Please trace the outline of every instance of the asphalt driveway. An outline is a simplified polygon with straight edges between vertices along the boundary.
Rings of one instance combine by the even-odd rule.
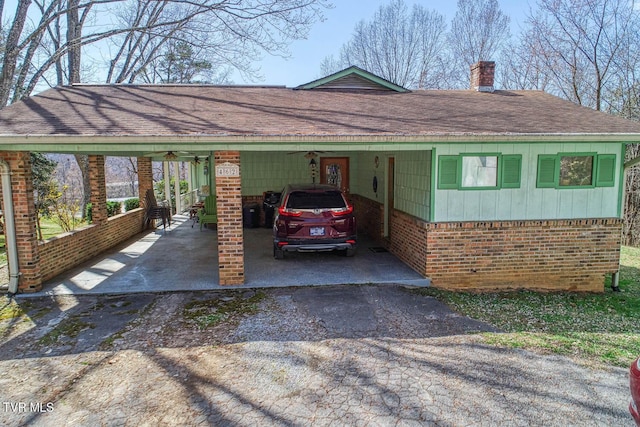
[[[495,330],[491,326],[456,314],[440,302],[398,285],[351,285],[149,294],[65,296],[17,299],[27,317],[0,320],[0,425],[90,426],[105,425],[327,426],[332,425],[413,425],[632,426],[626,407],[628,403],[628,377],[625,369],[581,366],[566,358],[485,345],[479,332]]]

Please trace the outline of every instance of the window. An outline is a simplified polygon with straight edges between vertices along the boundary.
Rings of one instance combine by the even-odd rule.
[[[461,185],[463,188],[486,187],[496,187],[498,175],[497,173],[498,161],[498,156],[462,156],[462,174]]]
[[[593,168],[594,156],[560,156],[560,171],[559,186],[591,186],[593,182]]]
[[[555,188],[559,189],[570,188],[611,187],[615,185],[616,166],[616,155],[612,154],[598,155],[594,153],[559,153],[555,155],[542,155],[538,156],[537,188]]]
[[[438,189],[456,189],[461,190],[515,188],[520,188],[521,172],[521,155],[504,155],[492,153],[490,154],[474,154],[446,155],[438,157]]]

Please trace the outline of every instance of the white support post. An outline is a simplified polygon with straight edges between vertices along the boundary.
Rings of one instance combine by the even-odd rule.
[[[171,207],[170,188],[170,177],[169,162],[164,160],[163,165],[164,187],[165,192],[164,190],[165,198],[170,206],[168,207]]]
[[[179,169],[180,163],[178,162],[174,162],[174,183],[175,205],[176,203],[175,210],[175,214],[179,214],[182,213],[181,207],[180,192],[180,173]]]

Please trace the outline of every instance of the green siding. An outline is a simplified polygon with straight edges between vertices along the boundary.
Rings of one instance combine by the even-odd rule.
[[[442,144],[436,146],[438,156],[445,155],[453,156],[465,153],[502,153],[503,157],[513,155],[522,156],[520,183],[520,188],[505,188],[493,190],[444,190],[436,188],[434,198],[434,206],[433,221],[473,221],[496,220],[596,218],[619,216],[620,196],[620,188],[621,184],[618,172],[621,167],[620,145],[612,143],[590,143],[538,144]],[[564,152],[593,152],[598,154],[598,158],[612,158],[604,155],[615,155],[614,173],[615,179],[612,187],[579,188],[571,189],[540,188],[537,173],[540,156],[554,156]],[[556,164],[546,166],[555,170]],[[600,179],[612,176],[607,174]]]
[[[431,164],[431,151],[417,151],[415,152],[403,152],[395,154],[395,171],[396,175],[394,204],[395,208],[426,221],[430,220]]]
[[[415,152],[354,152],[348,153],[350,160],[350,178],[351,192],[384,204],[386,199],[385,195],[387,182],[385,172],[389,157],[395,157],[395,195],[394,200],[395,208],[422,219],[428,222],[430,213],[431,187],[431,151],[417,151]],[[373,176],[377,177],[378,187],[377,193],[373,191]],[[380,163],[376,169],[375,162],[376,155]]]
[[[385,176],[385,163],[388,157],[384,152],[361,152],[359,153],[348,153],[350,160],[350,192],[379,202],[384,204],[385,196],[386,183]],[[373,179],[375,176],[377,180],[377,193],[373,189]],[[378,168],[375,164],[375,157],[378,156]]]
[[[305,158],[303,152],[291,154],[284,152],[241,152],[241,172],[242,192],[243,196],[262,195],[264,191],[280,191],[286,184],[293,183],[311,183],[312,181],[308,164],[309,160]],[[318,177],[315,182],[319,182],[319,168]],[[317,161],[319,166],[319,158]]]

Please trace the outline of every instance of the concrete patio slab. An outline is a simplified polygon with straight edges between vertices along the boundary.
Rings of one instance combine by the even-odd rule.
[[[244,229],[245,245],[245,284],[240,286],[219,286],[218,274],[216,231],[211,229],[200,230],[187,216],[175,215],[170,227],[147,232],[87,263],[45,283],[41,292],[21,296],[104,294],[211,290],[220,289],[349,284],[390,283],[414,286],[427,286],[431,283],[388,252],[380,252],[373,242],[364,237],[359,240],[358,252],[355,257],[345,257],[335,253],[320,253],[288,254],[284,260],[275,260],[272,255],[271,230],[263,228]]]

